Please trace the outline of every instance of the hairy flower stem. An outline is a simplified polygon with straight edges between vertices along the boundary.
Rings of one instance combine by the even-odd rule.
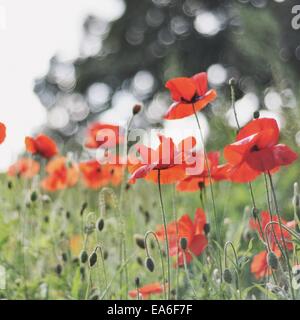
[[[173,212],[173,218],[176,224],[176,236],[177,242],[179,239],[179,233],[177,219],[176,206],[175,201],[176,197],[176,193],[175,184],[172,189],[173,193],[172,192]],[[176,280],[175,291],[175,300],[177,300],[178,296],[179,278],[179,270],[178,263],[177,263],[175,268],[175,276]],[[179,256],[179,247],[177,243],[177,247],[176,258],[178,262]]]
[[[284,237],[282,223],[281,217],[279,213],[279,209],[276,195],[275,191],[272,177],[270,172],[268,170],[268,175],[270,183],[271,189],[273,196],[275,207],[275,209],[279,224],[281,237],[282,239],[284,251],[284,256],[287,263],[289,277],[290,283],[290,288],[293,299],[295,299],[294,288],[293,290],[292,280],[292,276],[291,267],[288,255],[288,252],[285,239]]]
[[[167,269],[168,289],[168,293],[167,297],[169,301],[170,300],[171,288],[170,277],[171,279],[170,271],[171,273],[170,266],[169,246],[169,245],[167,229],[167,225],[166,218],[163,201],[162,197],[161,184],[161,173],[159,168],[158,173],[158,188],[160,201],[161,207],[162,217],[164,229],[165,237],[165,243],[167,259]]]
[[[200,134],[201,140],[202,140],[204,155],[205,161],[205,165],[207,168],[208,175],[210,188],[211,195],[213,208],[213,213],[216,231],[216,236],[220,246],[221,244],[221,233],[220,228],[218,222],[216,208],[215,201],[214,192],[212,184],[211,172],[210,170],[208,158],[205,146],[204,138],[200,124],[194,104],[192,104],[195,117]],[[222,261],[221,254],[218,248],[217,249],[219,261],[219,265],[221,274],[222,274]],[[221,281],[222,283],[222,278]]]
[[[198,298],[197,294],[190,277],[189,271],[187,265],[186,258],[186,254],[184,250],[183,251],[183,257],[184,267],[187,279],[190,286],[193,292],[195,299],[199,299]]]
[[[235,93],[234,86],[231,82],[230,84],[231,96],[231,106],[233,110],[235,118],[236,124],[237,124],[238,132],[241,130],[241,127],[239,122],[235,105]],[[253,208],[255,211],[257,208],[255,198],[253,190],[252,183],[250,182],[248,182],[248,186],[252,202]],[[258,217],[257,215],[256,219],[258,222],[262,237],[263,242],[265,242],[264,235],[262,228],[262,227],[259,215]]]
[[[148,238],[151,234],[153,236],[157,244],[159,251],[161,262],[162,274],[164,282],[164,287],[165,289],[165,284],[167,279],[166,280],[165,271],[163,256],[160,244],[158,239],[155,233],[151,231],[148,231],[145,235],[145,246],[147,257],[150,257],[149,249],[148,244]],[[167,295],[166,290],[164,290],[165,299],[167,299]]]

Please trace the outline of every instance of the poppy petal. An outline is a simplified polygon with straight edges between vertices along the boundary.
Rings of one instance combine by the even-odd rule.
[[[181,100],[190,101],[192,100],[196,93],[197,87],[196,89],[196,84],[192,79],[183,77],[178,77],[180,78],[175,78],[168,81],[167,82],[165,86],[170,90],[172,99],[175,101],[180,102]]]
[[[2,123],[0,121],[0,144],[3,143],[4,139],[5,141],[6,133],[6,126]]]
[[[192,79],[195,81],[197,89],[197,94],[200,96],[204,96],[206,94],[207,90],[207,74],[206,72],[202,72],[193,76]]]

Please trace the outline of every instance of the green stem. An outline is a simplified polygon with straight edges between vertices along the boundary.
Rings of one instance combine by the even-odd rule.
[[[205,161],[205,165],[207,168],[208,175],[210,188],[211,195],[213,208],[213,213],[216,230],[216,233],[217,239],[220,245],[221,245],[221,234],[220,229],[218,224],[216,208],[214,193],[212,182],[211,174],[207,153],[206,151],[204,139],[199,120],[194,104],[192,104],[195,117],[200,134],[201,140],[202,140],[204,155]],[[220,273],[222,274],[223,273],[222,268],[222,261],[220,252],[218,248],[217,249],[219,260]],[[222,283],[222,278],[221,281]]]
[[[163,201],[162,197],[161,184],[161,173],[159,168],[158,173],[158,185],[159,195],[161,207],[162,217],[164,229],[165,237],[165,241],[167,260],[167,269],[168,289],[168,300],[170,300],[171,287],[170,278],[171,278],[170,273],[170,264],[169,249],[169,245],[167,229],[167,223],[166,218]]]
[[[281,217],[279,213],[279,209],[276,195],[272,177],[270,172],[268,170],[268,173],[271,189],[273,196],[275,207],[275,209],[279,224],[281,236],[283,244],[284,251],[284,255],[287,263],[288,269],[289,278],[290,282],[290,287],[292,295],[293,300],[295,300],[295,296],[293,287],[292,282],[292,276],[290,263],[288,255],[288,251],[287,248],[286,243],[283,232],[282,223]]]

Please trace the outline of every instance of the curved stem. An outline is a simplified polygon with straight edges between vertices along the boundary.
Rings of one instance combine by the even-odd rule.
[[[159,169],[158,171],[158,185],[159,195],[161,207],[163,224],[164,228],[165,237],[165,241],[167,260],[167,269],[168,287],[168,299],[170,299],[171,286],[170,279],[171,278],[170,273],[170,264],[169,249],[169,245],[167,229],[167,223],[166,218],[163,201],[162,197],[161,184],[161,173]]]
[[[188,281],[190,286],[192,289],[194,295],[197,300],[198,298],[198,297],[195,289],[193,285],[190,277],[188,268],[187,267],[186,257],[185,250],[182,250],[183,256],[184,267],[187,278]]]
[[[155,238],[159,251],[161,262],[162,273],[164,281],[165,282],[166,282],[165,271],[164,265],[163,256],[160,244],[158,239],[155,233],[151,231],[148,231],[145,235],[145,247],[147,256],[150,257],[149,249],[147,241],[149,236],[151,235]],[[165,295],[165,299],[167,299],[166,292],[167,291],[164,291]]]
[[[273,196],[275,207],[275,209],[279,224],[281,237],[282,239],[284,249],[284,253],[285,259],[287,263],[289,277],[290,283],[290,288],[292,295],[293,299],[295,299],[294,288],[293,290],[292,280],[292,276],[290,263],[289,259],[288,254],[286,243],[283,232],[283,227],[281,217],[279,213],[279,209],[276,195],[275,191],[272,177],[269,171],[268,170],[268,174],[271,188]]]

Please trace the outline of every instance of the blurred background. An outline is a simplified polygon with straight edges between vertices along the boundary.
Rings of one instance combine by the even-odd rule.
[[[2,21],[0,32],[1,49],[0,54],[0,120],[8,125],[8,138],[1,150],[0,168],[5,168],[23,148],[24,135],[44,130],[63,143],[66,149],[80,150],[85,128],[88,123],[97,120],[124,125],[130,116],[132,107],[136,103],[143,103],[143,112],[136,117],[134,127],[165,127],[166,133],[188,127],[191,131],[194,124],[193,118],[162,123],[162,116],[170,104],[169,96],[164,86],[165,81],[175,76],[189,76],[201,71],[208,71],[209,86],[217,89],[220,98],[201,113],[201,121],[209,142],[215,150],[228,142],[228,135],[208,135],[215,127],[221,130],[225,126],[235,126],[230,104],[230,90],[227,83],[230,78],[235,77],[238,116],[242,125],[250,120],[254,111],[261,110],[261,115],[275,117],[293,143],[299,146],[300,142],[298,97],[300,93],[300,31],[292,28],[292,7],[297,4],[297,0],[109,0],[28,0],[24,1],[0,0]],[[207,118],[213,116],[216,120],[208,123]]]

